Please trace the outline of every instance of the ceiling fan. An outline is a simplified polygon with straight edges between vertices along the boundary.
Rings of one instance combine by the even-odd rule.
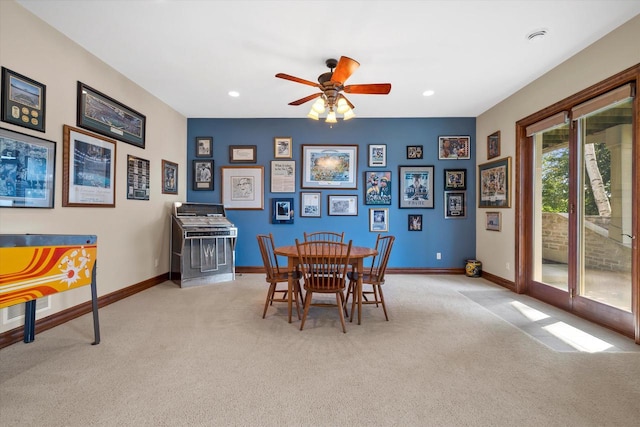
[[[317,83],[279,72],[276,77],[315,87],[322,91],[289,103],[295,106],[300,105],[317,98],[308,116],[317,121],[320,114],[329,109],[326,120],[329,123],[336,123],[336,112],[344,115],[344,120],[348,120],[356,116],[353,112],[354,105],[341,92],[352,94],[371,94],[384,95],[389,94],[392,86],[388,83],[343,85],[346,81],[360,65],[357,61],[345,56],[341,56],[339,61],[332,59],[326,59],[326,66],[332,71],[323,73],[318,78]]]

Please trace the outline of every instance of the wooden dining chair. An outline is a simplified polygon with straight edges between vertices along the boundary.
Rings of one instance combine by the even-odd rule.
[[[380,304],[382,306],[386,320],[389,320],[383,295],[382,286],[385,282],[385,274],[390,254],[395,238],[395,236],[378,234],[375,248],[379,253],[373,258],[371,266],[366,268],[362,275],[362,304],[375,304],[377,308]],[[357,299],[356,293],[357,289],[358,272],[349,272],[348,277],[349,281],[348,285],[345,306],[351,296],[352,300],[351,316],[350,321],[353,321]],[[371,299],[366,297],[371,295]],[[367,290],[364,286],[368,286]]]
[[[347,243],[320,241],[312,241],[300,242],[296,238],[296,243],[302,276],[306,292],[304,308],[300,329],[303,330],[310,306],[325,307],[337,306],[343,331],[346,334],[346,329],[343,311],[345,304],[344,293],[347,281],[347,272],[350,265],[350,255],[352,244],[351,240]],[[330,294],[335,294],[336,303],[322,302],[313,302],[313,293]]]
[[[265,303],[263,314],[263,319],[265,318],[268,307],[275,302],[288,302],[288,282],[289,274],[287,270],[279,267],[278,260],[274,252],[275,245],[272,234],[258,234],[257,238],[266,274],[266,282],[269,283],[269,287]],[[298,317],[300,320],[300,307],[298,299],[299,297],[302,304],[303,302],[300,286],[300,281],[301,275],[300,271],[293,272],[294,284],[294,294],[293,296],[296,306]],[[284,288],[278,286],[284,284]]]
[[[304,232],[304,242],[311,241],[322,241],[337,242],[344,243],[344,232],[338,233],[339,232],[324,231],[312,232],[310,233]]]

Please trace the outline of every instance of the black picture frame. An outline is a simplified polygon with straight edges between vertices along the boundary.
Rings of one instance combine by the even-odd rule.
[[[466,169],[444,169],[444,191],[453,190],[466,190]]]
[[[192,180],[193,184],[192,189],[195,191],[214,191],[214,178],[213,174],[214,168],[214,160],[192,160]]]
[[[294,198],[272,198],[272,224],[294,224]]]
[[[423,154],[424,150],[422,145],[411,145],[406,147],[406,158],[409,159],[423,159]]]
[[[0,116],[2,121],[41,132],[45,132],[46,106],[46,87],[45,85],[9,69],[2,67],[2,90],[1,111]]]
[[[229,145],[229,163],[257,163],[257,145]]]
[[[179,164],[162,159],[162,194],[169,194],[178,195],[178,172]]]
[[[423,227],[423,215],[419,214],[409,214],[408,217],[408,231],[422,231]]]
[[[149,200],[150,190],[150,161],[145,159],[130,155],[127,155],[127,199],[134,200]]]
[[[500,156],[501,148],[501,136],[500,138],[501,132],[497,131],[487,137],[487,160],[495,158]]]
[[[434,209],[434,166],[430,165],[428,166],[399,166],[399,186],[400,190],[399,199],[399,208],[424,209]]]
[[[213,157],[213,137],[195,137],[195,156],[198,158],[209,158]]]
[[[391,171],[377,171],[365,171],[364,175],[365,181],[364,197],[365,205],[392,205],[392,192]]]
[[[478,208],[511,208],[511,157],[507,157],[501,159],[485,163],[478,165]]]
[[[445,219],[459,219],[466,218],[466,191],[444,191],[444,203]]]
[[[146,116],[83,83],[78,80],[77,87],[77,126],[87,129],[102,135],[122,141],[140,148],[145,149]]]

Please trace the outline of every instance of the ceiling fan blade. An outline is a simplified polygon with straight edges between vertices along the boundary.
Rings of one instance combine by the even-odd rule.
[[[288,105],[293,105],[295,106],[303,104],[309,101],[319,97],[323,94],[322,93],[318,93],[299,99],[295,101],[289,103]]]
[[[380,94],[385,95],[389,93],[391,89],[391,84],[387,83],[380,83],[376,84],[363,84],[349,85],[344,87],[344,92],[354,94]]]
[[[315,87],[319,87],[321,86],[317,83],[313,82],[283,73],[279,73],[275,75],[275,77],[284,79],[311,86]]]
[[[335,69],[331,78],[331,81],[343,85],[346,80],[353,74],[360,64],[356,61],[350,58],[345,56],[341,56],[339,61]]]

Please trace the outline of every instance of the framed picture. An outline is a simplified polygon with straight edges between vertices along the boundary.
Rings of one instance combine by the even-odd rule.
[[[434,183],[434,166],[399,166],[400,193],[400,208],[434,208],[434,199],[433,195]]]
[[[511,157],[501,159],[478,165],[479,174],[478,178],[479,208],[491,207],[496,208],[509,208],[511,205],[510,191],[511,173]]]
[[[213,157],[213,137],[195,137],[196,143],[196,157],[201,158],[208,158]]]
[[[440,136],[438,145],[439,149],[439,160],[458,159],[470,159],[470,136]]]
[[[291,193],[295,192],[295,160],[275,160],[271,162],[271,193]]]
[[[331,216],[357,216],[358,212],[358,199],[357,195],[328,195],[328,205],[329,203],[328,214]]]
[[[146,117],[140,113],[78,81],[77,88],[77,126],[133,145],[145,149],[145,143]]]
[[[417,146],[407,146],[406,149],[406,155],[407,159],[422,159],[423,157],[423,148],[422,144]]]
[[[2,68],[2,88],[1,115],[2,121],[38,131],[45,132],[46,86],[34,80],[3,67]]]
[[[495,231],[501,231],[501,212],[486,212],[486,230]]]
[[[408,231],[422,231],[422,215],[408,215]]]
[[[149,200],[150,188],[150,161],[129,155],[127,157],[127,199],[140,200]]]
[[[444,169],[444,190],[466,190],[466,169]]]
[[[51,141],[0,128],[0,207],[29,208],[54,208],[54,194],[56,151],[56,144]]]
[[[274,137],[274,158],[292,158],[292,137]]]
[[[368,167],[386,167],[386,145],[382,144],[369,144],[368,147]]]
[[[229,163],[257,163],[257,145],[230,145],[229,148]]]
[[[488,136],[487,141],[487,159],[491,159],[500,156],[500,131],[498,131]]]
[[[222,200],[226,209],[235,209],[260,210],[264,209],[263,201],[264,199],[264,166],[228,166],[226,167],[221,167],[222,181]]]
[[[63,129],[63,201],[62,206],[69,207],[115,207],[116,165],[116,141],[78,129],[64,124]]]
[[[389,212],[388,208],[370,208],[369,211],[369,231],[374,232],[389,232]]]
[[[300,192],[300,217],[321,217],[321,192]]]
[[[445,191],[444,194],[445,216],[446,219],[459,218],[466,218],[466,191]]]
[[[391,171],[365,171],[365,178],[366,185],[365,190],[365,205],[391,205],[392,190],[391,183]]]
[[[272,224],[293,224],[294,220],[294,213],[293,198],[273,198],[272,201]]]
[[[358,145],[302,145],[302,188],[357,189],[357,184]]]
[[[178,164],[162,159],[162,194],[178,194]]]
[[[192,189],[195,191],[210,191],[214,190],[214,179],[213,175],[214,165],[214,160],[192,160],[192,170],[193,184]]]

